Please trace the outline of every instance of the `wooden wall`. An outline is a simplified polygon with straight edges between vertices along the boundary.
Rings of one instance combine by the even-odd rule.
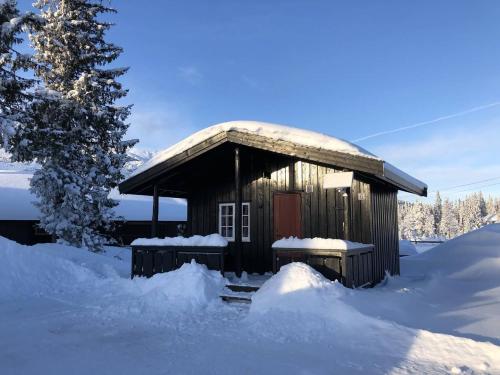
[[[340,171],[320,165],[262,151],[241,149],[242,201],[251,203],[251,242],[242,242],[243,268],[248,272],[266,272],[272,270],[273,214],[273,192],[301,192],[302,204],[302,232],[304,237],[342,238],[364,243],[375,243],[381,250],[375,253],[375,258],[394,254],[394,239],[384,234],[372,234],[373,230],[395,232],[397,242],[397,224],[385,218],[389,210],[395,210],[390,216],[396,218],[396,207],[390,199],[380,200],[386,187],[378,187],[376,198],[372,199],[371,187],[376,182],[370,182],[355,174],[355,179],[348,199],[335,189],[323,189],[323,175]],[[218,203],[235,202],[233,167],[229,163],[225,165],[226,173],[222,173],[221,167],[209,178],[201,184],[192,184],[197,187],[189,192],[188,205],[188,233],[205,235],[218,232]],[[399,272],[393,266],[394,260],[374,260],[379,270],[381,265],[390,266],[389,270],[394,273]],[[303,191],[308,184],[313,185],[313,190],[310,194]],[[378,216],[372,216],[372,210],[375,205],[380,212]],[[233,258],[229,255],[227,261],[227,266],[231,270]],[[346,209],[351,212],[350,219],[347,215]],[[233,244],[229,244],[230,254]],[[214,166],[204,166],[209,169]]]
[[[371,201],[372,213],[372,242],[375,246],[373,263],[374,271],[374,277],[376,281],[381,281],[384,277],[386,270],[392,274],[400,274],[399,259],[399,241],[397,211],[397,190],[385,188],[376,185],[372,187]]]

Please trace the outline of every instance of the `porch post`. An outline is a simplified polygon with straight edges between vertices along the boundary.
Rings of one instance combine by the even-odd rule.
[[[240,277],[242,273],[242,260],[241,237],[241,208],[242,204],[241,195],[241,187],[240,164],[240,156],[239,147],[235,147],[235,157],[234,161],[235,175],[235,219],[234,223],[235,237],[235,272],[238,277]]]
[[[158,226],[159,206],[159,202],[158,185],[156,182],[153,187],[153,207],[152,218],[151,233],[151,237],[158,237]]]

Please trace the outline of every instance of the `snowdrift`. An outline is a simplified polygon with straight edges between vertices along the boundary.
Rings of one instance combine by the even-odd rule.
[[[441,244],[426,252],[404,260],[401,264],[402,268],[401,275],[425,275],[434,276],[438,275],[458,280],[472,280],[476,282],[482,281],[492,285],[500,286],[500,224],[491,224],[453,239]]]
[[[441,372],[470,373],[494,373],[500,371],[500,347],[487,343],[478,343],[473,340],[406,327],[361,313],[349,304],[350,300],[359,296],[358,292],[347,289],[337,282],[329,281],[311,267],[302,263],[291,263],[281,268],[279,272],[268,280],[254,296],[247,321],[257,331],[280,342],[298,341],[303,342],[328,340],[332,351],[338,353],[346,352],[346,358],[361,349],[364,357],[379,353],[385,353],[389,362],[402,357],[419,365],[433,363]]]
[[[145,309],[156,304],[163,306],[166,310],[173,309],[181,310],[190,309],[197,309],[205,307],[213,303],[220,302],[220,293],[228,281],[217,271],[210,271],[205,265],[197,264],[193,259],[190,263],[185,263],[178,269],[173,271],[155,275],[149,279],[143,278],[137,278],[133,279],[131,284],[128,284],[126,289],[131,295],[135,296],[136,305],[143,304]]]
[[[106,298],[111,302],[104,305],[104,309],[114,313],[121,311],[157,310],[162,311],[173,309],[195,309],[202,308],[219,299],[219,294],[227,282],[218,271],[209,271],[206,266],[194,263],[184,264],[179,270],[157,275],[149,279],[141,278],[130,279],[130,249],[108,248],[105,253],[92,253],[83,249],[54,244],[43,244],[32,246],[23,246],[0,236],[0,255],[3,262],[0,274],[0,299],[28,297],[52,296],[66,294],[78,294],[83,298]]]

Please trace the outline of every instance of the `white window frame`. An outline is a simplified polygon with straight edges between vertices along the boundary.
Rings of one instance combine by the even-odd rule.
[[[242,202],[241,219],[241,225],[242,241],[245,242],[250,242],[250,233],[251,233],[250,229],[251,221],[250,222],[251,216],[251,209],[250,202],[244,202],[243,204]],[[248,207],[248,214],[244,216],[248,216],[248,225],[245,227],[248,227],[248,236],[244,237],[243,234],[243,226],[244,228],[243,221],[243,207],[246,206]]]
[[[250,202],[242,202],[241,217],[241,224],[242,242],[250,242],[251,224],[251,207]],[[222,237],[222,207],[232,207],[233,216],[226,215],[226,218],[231,217],[232,225],[225,225],[225,228],[232,227],[232,237],[225,237],[223,236],[226,240],[231,241],[235,241],[235,203],[219,203],[218,226],[218,232]],[[243,236],[243,206],[248,206],[248,214],[244,216],[248,216],[248,225],[244,227],[248,227],[248,236]]]
[[[222,236],[222,207],[232,207],[232,213],[233,211],[232,220],[232,225],[230,226],[226,225],[225,227],[232,227],[232,237],[225,237],[223,236],[226,240],[230,241],[234,241],[235,239],[235,203],[220,203],[219,206],[219,223],[218,221],[219,234]]]

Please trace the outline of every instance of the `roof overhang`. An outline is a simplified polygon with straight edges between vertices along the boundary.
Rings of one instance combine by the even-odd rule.
[[[394,167],[388,169],[387,164],[382,160],[374,158],[300,145],[284,140],[272,139],[260,135],[233,130],[222,131],[183,151],[126,179],[119,184],[119,191],[123,194],[143,194],[142,190],[145,185],[150,185],[157,181],[167,172],[225,143],[230,143],[295,157],[301,159],[370,174],[403,190],[420,195],[426,195],[426,186],[424,190],[420,184],[414,183],[415,179]]]

